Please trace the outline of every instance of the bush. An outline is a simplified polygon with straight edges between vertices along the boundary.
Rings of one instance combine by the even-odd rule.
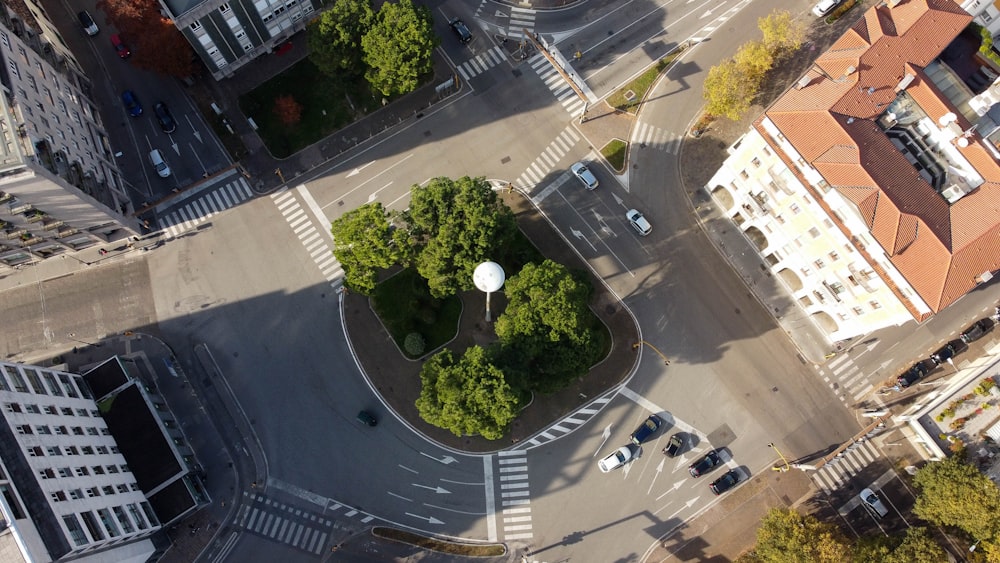
[[[422,335],[416,332],[411,332],[405,336],[403,347],[406,353],[411,356],[417,357],[423,354],[426,348],[426,342]]]

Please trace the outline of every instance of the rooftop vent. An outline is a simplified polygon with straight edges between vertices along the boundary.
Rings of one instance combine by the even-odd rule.
[[[896,87],[895,90],[897,92],[904,90],[912,83],[915,78],[915,75],[908,73],[900,80]]]
[[[807,75],[803,75],[799,80],[796,85],[796,89],[801,89],[809,85],[811,81],[811,77]]]
[[[857,70],[855,66],[851,65],[852,66],[849,66],[845,69],[844,76],[849,76],[855,72]]]
[[[942,190],[941,195],[950,203],[954,203],[968,193],[965,188],[965,187],[958,183],[955,183]]]
[[[900,4],[903,0],[887,0],[887,4],[889,8],[893,8]]]

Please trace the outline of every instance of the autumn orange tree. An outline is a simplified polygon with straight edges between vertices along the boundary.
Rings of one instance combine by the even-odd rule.
[[[106,15],[106,21],[118,30],[125,41],[133,47],[131,61],[136,66],[143,69],[178,77],[190,76],[194,70],[193,60],[194,55],[189,43],[170,19],[163,17],[158,0],[99,0],[96,7]]]
[[[295,125],[301,120],[302,106],[290,95],[278,96],[275,100],[273,111],[284,125],[289,126]]]

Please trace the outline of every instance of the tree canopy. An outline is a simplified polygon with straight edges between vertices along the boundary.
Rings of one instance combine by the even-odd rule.
[[[422,384],[421,393],[415,404],[421,417],[429,423],[448,430],[459,436],[479,434],[488,439],[500,439],[516,415],[521,404],[516,394],[505,380],[504,375],[489,359],[486,350],[478,346],[473,346],[465,351],[461,359],[456,362],[450,350],[446,349],[433,356],[424,363],[420,376]]]
[[[98,0],[96,7],[106,14],[107,21],[119,31],[123,38],[131,47],[132,55],[129,60],[138,68],[177,77],[190,76],[194,70],[193,60],[194,54],[190,45],[171,20],[165,18],[161,15],[159,3],[155,0]]]
[[[420,77],[433,71],[432,55],[440,40],[433,30],[431,11],[423,6],[414,6],[411,0],[401,0],[395,3],[389,1],[382,5],[369,32],[364,35],[361,42],[364,62],[368,66],[365,76],[372,87],[386,96],[393,96],[413,91],[419,84]]]
[[[516,231],[516,223],[512,212],[499,198],[484,179],[464,177],[457,180],[434,178],[426,187],[414,186],[411,191],[410,208],[406,215],[418,250],[416,257],[417,270],[427,281],[432,294],[438,298],[473,288],[472,274],[475,268],[483,261],[500,255]]]
[[[780,59],[786,54],[799,48],[806,37],[806,27],[805,23],[797,19],[788,10],[776,10],[767,16],[758,19],[758,27],[763,33],[762,43],[775,59]]]
[[[723,116],[733,120],[738,120],[749,108],[759,88],[760,81],[752,76],[748,69],[734,60],[730,59],[710,68],[704,83],[703,95],[707,103],[705,111],[712,115]]]
[[[307,25],[307,39],[310,50],[309,57],[320,70],[327,74],[336,75],[342,72],[359,77],[365,69],[362,48],[362,39],[371,28],[376,17],[369,0],[337,0],[329,10],[323,12]]]
[[[348,212],[333,222],[331,230],[334,240],[334,254],[343,267],[345,274],[345,285],[352,290],[367,295],[376,287],[378,270],[406,262],[409,256],[409,244],[404,230],[393,228],[391,224],[392,215],[386,212],[380,202],[373,202]]]
[[[913,510],[919,517],[931,523],[960,528],[979,540],[990,540],[997,537],[1000,527],[1000,489],[987,477],[959,456],[953,456],[941,461],[928,463],[915,474],[914,483],[919,491]]]
[[[802,515],[792,509],[774,508],[763,519],[757,531],[757,542],[755,550],[755,559],[771,563],[798,563],[806,561],[821,563],[841,563],[849,559],[850,549],[836,527],[822,522],[810,515]]]
[[[937,563],[948,560],[945,552],[922,527],[907,528],[904,534],[898,534],[891,536],[879,535],[860,539],[855,547],[852,562],[857,563]]]

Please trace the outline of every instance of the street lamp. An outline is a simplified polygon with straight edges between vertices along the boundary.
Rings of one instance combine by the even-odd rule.
[[[978,545],[981,541],[982,540],[977,540],[971,547],[970,545],[969,551],[970,553],[975,551]]]
[[[473,275],[473,281],[475,286],[480,290],[486,293],[486,321],[491,322],[490,303],[490,297],[491,293],[497,291],[503,286],[505,279],[505,273],[500,265],[491,261],[487,261],[478,265],[475,269]]]
[[[783,466],[773,466],[772,469],[774,471],[786,472],[790,470],[790,466],[787,460],[774,444],[775,443],[767,443],[768,447],[774,449],[781,459],[784,464]]]
[[[650,348],[663,359],[665,365],[670,366],[670,359],[666,356],[654,346],[648,342],[643,340],[641,340],[635,344],[631,347],[635,350],[640,348],[640,346],[645,345]]]

